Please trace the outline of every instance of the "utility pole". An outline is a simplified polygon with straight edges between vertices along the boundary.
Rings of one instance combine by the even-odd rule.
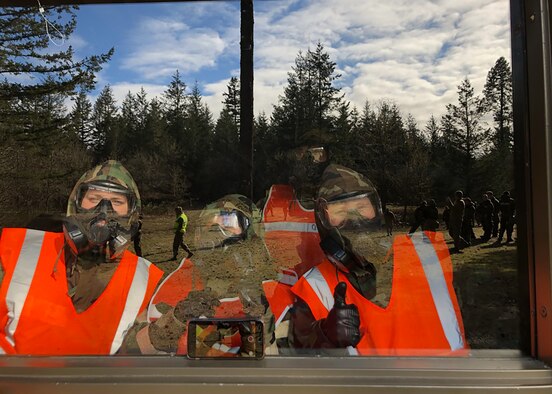
[[[253,0],[241,0],[241,23],[240,30],[241,34],[240,47],[241,51],[240,64],[240,147],[241,161],[240,176],[242,184],[240,188],[252,199],[253,197],[253,82],[254,78],[253,71],[253,28],[254,24],[253,7]]]

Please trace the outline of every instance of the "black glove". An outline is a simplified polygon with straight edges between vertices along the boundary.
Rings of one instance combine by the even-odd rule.
[[[360,340],[360,318],[358,308],[353,304],[346,304],[345,299],[347,284],[344,282],[339,282],[334,289],[334,306],[329,312],[327,317],[323,321],[321,326],[326,336],[336,347],[343,348],[349,346],[356,346]]]

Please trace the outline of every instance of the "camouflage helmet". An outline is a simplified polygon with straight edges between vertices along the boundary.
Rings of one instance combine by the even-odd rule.
[[[207,205],[202,211],[198,219],[198,225],[196,229],[195,243],[201,248],[210,245],[214,247],[220,246],[234,240],[242,240],[247,239],[258,233],[260,222],[260,212],[250,199],[240,194],[229,194]],[[237,232],[233,233],[224,231],[224,223],[220,221],[223,215],[230,221],[230,215],[233,215],[231,219],[236,221],[231,225],[238,225],[240,229],[239,233]]]
[[[129,220],[136,219],[141,211],[141,200],[138,188],[133,178],[126,168],[118,161],[113,160],[109,160],[96,166],[82,175],[75,185],[69,197],[66,216],[70,216],[74,215],[80,211],[78,206],[83,197],[82,192],[86,190],[86,186],[93,183],[106,184],[111,184],[117,191],[117,188],[130,194],[132,199],[129,203]]]
[[[317,198],[322,198],[329,202],[346,198],[351,197],[355,195],[367,193],[375,193],[376,189],[372,183],[361,174],[353,170],[346,167],[334,164],[330,164],[323,172],[319,189],[318,188]]]

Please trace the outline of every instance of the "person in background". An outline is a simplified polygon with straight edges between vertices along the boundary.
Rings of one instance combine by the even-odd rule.
[[[515,223],[515,200],[510,197],[510,191],[506,191],[501,195],[500,202],[500,228],[498,236],[497,243],[503,242],[502,241],[505,231],[507,236],[506,242],[508,243],[513,242],[512,234],[513,232],[513,227]]]
[[[473,239],[475,239],[475,235],[473,231],[473,224],[474,226],[476,208],[474,202],[468,197],[463,198],[465,206],[462,224],[461,237],[466,241],[466,245],[469,246],[471,245]]]
[[[425,218],[427,206],[427,201],[423,200],[421,203],[415,210],[414,213],[414,221],[409,231],[409,233],[414,233],[417,229],[418,227],[422,226],[426,218]]]
[[[174,225],[173,253],[171,260],[176,260],[177,258],[179,248],[182,247],[188,254],[188,259],[194,255],[184,241],[184,237],[187,231],[188,219],[187,215],[183,211],[182,207],[178,206],[175,209],[176,219]]]
[[[491,238],[493,229],[493,219],[494,207],[487,193],[482,194],[482,202],[478,205],[477,210],[477,214],[481,223],[484,233],[481,237],[482,242],[487,242]]]
[[[119,162],[110,160],[93,168],[82,176],[74,187],[68,201],[67,216],[63,223],[63,232],[56,233],[20,228],[4,228],[0,235],[0,259],[4,276],[0,289],[0,350],[7,354],[46,355],[104,355],[117,353],[131,326],[143,317],[147,305],[163,273],[151,263],[127,250],[136,228],[135,224],[141,212],[141,202],[138,189],[131,175]]]
[[[454,242],[454,248],[451,252],[458,253],[462,253],[461,250],[467,243],[462,236],[462,226],[464,214],[465,206],[463,199],[463,192],[459,190],[455,192],[455,201],[450,209],[449,230],[449,234]]]
[[[436,203],[434,199],[429,199],[427,205],[425,212],[425,219],[422,225],[422,231],[429,231],[433,232],[437,231],[439,226],[438,215],[438,210],[436,206]]]
[[[493,206],[493,220],[492,237],[494,238],[498,236],[500,217],[499,218],[500,210],[500,204],[499,200],[495,197],[492,191],[487,191],[486,193]]]
[[[385,224],[387,232],[387,235],[390,236],[393,234],[393,228],[395,223],[397,223],[396,215],[391,211],[387,207],[384,212],[384,216]]]

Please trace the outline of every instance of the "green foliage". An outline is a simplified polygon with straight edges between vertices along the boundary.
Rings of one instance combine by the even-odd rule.
[[[95,73],[101,70],[102,64],[108,61],[113,53],[113,49],[104,54],[90,56],[79,60],[74,59],[74,51],[70,45],[64,50],[54,51],[50,50],[50,38],[47,34],[44,25],[43,17],[38,11],[37,7],[0,7],[0,75],[9,78],[18,75],[20,80],[29,82],[18,82],[12,81],[6,84],[0,92],[0,100],[8,100],[14,97],[21,99],[55,93],[73,93],[77,87],[88,89],[94,87]],[[72,34],[76,26],[75,6],[44,6],[44,15],[52,24],[54,28],[50,31],[52,39],[61,42]]]
[[[23,34],[22,26],[5,36],[12,40],[12,49],[36,51],[37,57],[14,68],[17,62],[0,48],[0,73],[42,73],[46,76],[35,86],[24,86],[8,81],[1,82],[0,119],[0,208],[4,210],[20,210],[32,208],[43,210],[62,209],[74,181],[92,164],[109,158],[121,160],[134,176],[146,204],[182,203],[195,198],[206,204],[225,194],[239,192],[245,182],[243,171],[247,166],[240,152],[240,80],[230,77],[224,97],[222,110],[215,122],[196,81],[189,89],[177,70],[160,98],[149,98],[144,89],[136,93],[129,92],[120,105],[116,103],[110,85],[105,86],[92,105],[86,93],[102,63],[109,59],[110,53],[71,63],[72,50],[56,53],[49,64],[39,50],[46,48],[47,42],[31,10],[2,9],[0,23],[28,21],[31,37],[25,46],[17,46],[16,34]],[[507,63],[502,57],[489,72],[482,99],[476,95],[468,79],[459,84],[457,104],[448,104],[446,115],[439,121],[432,116],[422,132],[412,115],[403,116],[398,105],[385,100],[375,103],[366,102],[360,110],[350,104],[335,84],[341,75],[320,42],[313,51],[299,52],[270,119],[264,113],[255,118],[253,134],[253,201],[262,198],[273,183],[291,183],[303,202],[313,201],[320,173],[328,163],[316,163],[308,148],[324,146],[329,153],[329,161],[353,168],[368,177],[376,186],[384,203],[411,205],[430,198],[442,203],[455,189],[462,189],[476,199],[479,192],[490,188],[498,191],[512,188],[511,74]],[[67,21],[57,20],[59,30],[69,34],[74,30],[73,7],[48,8],[49,15],[66,15]],[[80,86],[72,107],[68,112],[63,103]],[[493,119],[493,126],[487,129],[484,122],[485,116]],[[76,68],[64,68],[63,64],[78,64]]]
[[[450,162],[457,166],[458,170],[457,174],[463,182],[463,190],[469,194],[474,191],[474,166],[477,158],[481,157],[486,142],[486,137],[481,120],[484,114],[484,104],[482,99],[476,95],[470,82],[466,77],[458,87],[458,105],[451,104],[447,105],[447,113],[443,118],[444,129],[443,127],[444,139],[448,149]]]

